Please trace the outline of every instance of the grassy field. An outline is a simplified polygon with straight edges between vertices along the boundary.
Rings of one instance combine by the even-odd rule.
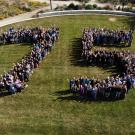
[[[10,96],[0,97],[0,134],[3,135],[96,135],[100,134],[105,135],[135,135],[135,91],[133,90],[129,93],[125,100],[121,101],[111,102],[96,102],[73,100],[72,95],[67,93],[68,87],[68,79],[74,77],[72,76],[86,75],[89,77],[93,77],[105,78],[113,73],[113,69],[105,69],[97,67],[87,67],[80,64],[78,57],[78,45],[79,47],[78,38],[81,37],[83,27],[100,27],[98,26],[114,29],[119,28],[123,28],[128,29],[133,26],[134,22],[133,18],[121,17],[115,17],[115,23],[108,20],[113,16],[69,16],[65,17],[57,17],[34,20],[26,22],[14,24],[15,27],[23,26],[21,27],[30,27],[41,26],[45,27],[50,26],[53,24],[60,27],[60,40],[54,48],[52,52],[42,63],[38,69],[36,69],[30,80],[28,84],[30,86],[21,93],[14,95]],[[0,46],[0,74],[12,67],[12,63],[15,62],[28,52],[30,48],[28,45],[10,45],[6,46]],[[135,39],[131,48],[125,48],[135,52]],[[6,27],[2,28],[6,30]]]

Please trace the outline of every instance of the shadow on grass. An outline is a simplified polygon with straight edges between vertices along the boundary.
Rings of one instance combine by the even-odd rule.
[[[66,90],[64,91],[59,91],[55,92],[55,96],[56,95],[58,96],[67,95],[71,93],[70,90]]]
[[[88,66],[84,60],[81,55],[82,53],[82,49],[81,38],[75,38],[72,42],[72,50],[70,56],[71,64],[75,66],[78,66],[83,67]]]
[[[119,69],[114,65],[115,66],[106,65],[102,65],[98,64],[100,65],[93,64],[95,65],[91,65],[81,56],[82,52],[82,48],[83,50],[81,42],[81,38],[75,38],[72,42],[72,50],[70,56],[71,65],[75,66],[84,67],[98,67],[108,72],[112,72],[113,74],[111,75],[116,75],[121,73],[120,69]],[[99,47],[103,47],[105,46],[101,46]],[[120,45],[119,47],[121,48]]]
[[[12,95],[7,91],[1,91],[0,93],[0,97],[4,97]]]
[[[4,89],[0,91],[0,98],[13,95],[21,93],[23,91],[16,91],[15,93],[11,93]]]
[[[121,99],[107,99],[99,98],[98,96],[97,100],[93,100],[91,97],[87,96],[79,96],[81,95],[71,93],[71,91],[70,90],[67,90],[63,91],[59,91],[55,92],[55,95],[58,96],[57,100],[62,101],[66,100],[69,101],[85,102],[91,102],[89,103],[94,102],[99,102],[97,103],[106,102],[114,102],[119,100],[123,100]]]
[[[12,44],[6,43],[8,44],[0,44],[0,47],[7,46],[15,45],[18,46],[32,46],[32,44],[30,43],[24,43]]]

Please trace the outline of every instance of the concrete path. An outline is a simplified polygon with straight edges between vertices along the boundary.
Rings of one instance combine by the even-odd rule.
[[[34,15],[38,12],[42,10],[49,10],[50,8],[50,6],[46,6],[48,7],[41,8],[34,11],[22,14],[12,17],[7,18],[0,21],[0,27],[14,23],[20,22],[22,21],[29,20]],[[52,0],[52,5],[53,9],[57,7],[58,6],[69,5],[70,3],[79,4],[79,2],[75,1],[54,1]],[[88,3],[93,4],[97,4],[97,5],[102,7],[106,5],[107,5],[109,4],[105,4],[97,3],[96,0],[92,0]],[[51,0],[32,0],[34,1],[47,2],[49,5],[50,1]]]
[[[50,8],[48,7],[44,7],[46,8],[42,8],[35,10],[34,11],[22,14],[12,17],[7,18],[0,21],[0,27],[14,23],[22,21],[29,19],[34,15],[41,10],[47,10]]]
[[[49,6],[35,10],[31,12],[25,13],[12,17],[6,18],[7,19],[0,20],[0,27],[5,26],[10,24],[15,23],[22,21],[27,20],[31,18],[32,18],[32,16],[36,14],[38,12],[42,10],[50,10],[50,6]],[[74,1],[66,2],[62,1],[58,2],[59,1],[55,1],[51,4],[53,4],[53,9],[57,7],[58,5],[61,6],[65,4],[69,4],[68,5],[73,2],[73,3],[78,4],[78,2]],[[48,0],[36,0],[34,1],[47,2],[49,4],[50,1]]]

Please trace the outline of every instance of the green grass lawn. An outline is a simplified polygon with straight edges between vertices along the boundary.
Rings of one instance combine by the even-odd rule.
[[[50,26],[53,24],[60,27],[60,39],[57,43],[53,50],[42,63],[39,68],[35,70],[31,78],[29,84],[28,82],[29,87],[25,89],[22,93],[10,96],[0,97],[0,135],[96,135],[100,134],[105,135],[124,135],[135,134],[135,91],[133,90],[128,94],[125,100],[113,102],[100,102],[80,101],[72,99],[72,94],[67,94],[68,86],[68,79],[73,77],[81,75],[91,77],[106,78],[107,76],[112,74],[114,69],[105,69],[97,67],[88,67],[84,66],[77,62],[76,54],[78,57],[77,51],[79,44],[77,41],[80,36],[81,38],[83,27],[106,27],[111,29],[122,28],[129,29],[131,26],[132,18],[122,17],[115,17],[117,22],[110,22],[109,18],[113,16],[94,16],[75,16],[57,17],[34,20],[15,24],[13,25],[16,27],[20,26],[25,27],[31,27],[40,26],[45,27]],[[0,74],[12,67],[12,63],[17,61],[31,49],[28,45],[10,45],[6,46],[0,46]],[[124,48],[131,51],[135,51],[135,39],[131,48]],[[6,27],[2,28],[5,29]]]

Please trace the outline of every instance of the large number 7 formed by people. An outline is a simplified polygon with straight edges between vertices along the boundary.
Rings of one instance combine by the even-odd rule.
[[[13,67],[10,71],[6,72],[2,75],[1,74],[0,85],[0,89],[5,91],[5,90],[10,94],[14,94],[17,92],[21,92],[24,88],[28,86],[26,83],[29,79],[33,72],[33,69],[37,68],[42,60],[51,52],[51,50],[55,43],[59,38],[59,28],[55,27],[47,28],[39,28],[35,27],[37,28],[22,29],[18,29],[10,28],[0,36],[0,42],[3,44],[14,44],[27,43],[31,43],[33,46],[32,50],[18,62],[17,63],[13,65]]]

